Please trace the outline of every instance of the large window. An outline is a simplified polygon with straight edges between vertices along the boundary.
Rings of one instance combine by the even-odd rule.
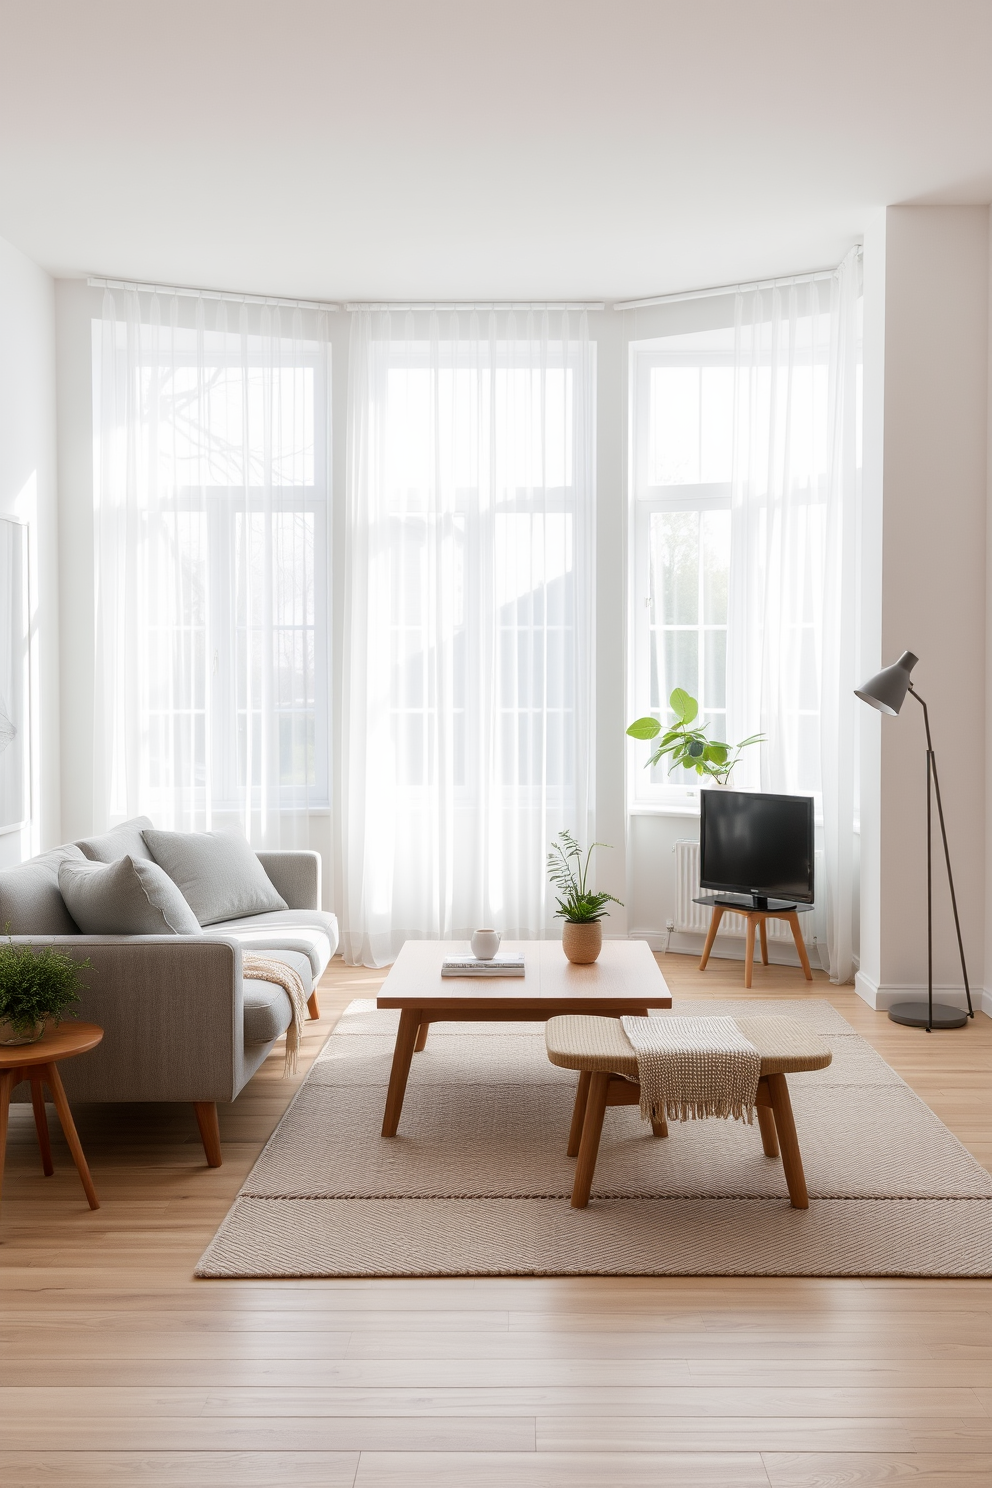
[[[155,305],[157,297],[133,294],[122,303],[110,299],[94,328],[98,592],[98,634],[102,660],[110,817],[147,810],[159,821],[206,822],[216,814],[234,815],[261,840],[272,838],[274,816],[328,802],[328,344],[314,324],[307,336],[299,312],[230,310],[223,303]]]
[[[714,331],[631,347],[634,613],[634,692],[639,710],[668,722],[668,698],[676,686],[698,698],[701,716],[715,739],[727,738],[727,640],[731,534],[731,479],[733,395],[732,344],[727,332]],[[635,799],[691,803],[698,788],[698,777],[680,768],[670,774],[665,761],[635,779]]]
[[[827,603],[838,605],[840,542],[853,543],[852,522],[844,503],[855,500],[855,474],[839,473],[836,441],[841,422],[838,397],[839,293],[836,275],[699,302],[698,318],[710,326],[630,343],[631,436],[632,716],[651,714],[667,725],[670,693],[678,686],[696,697],[711,738],[731,743],[760,731],[766,742],[744,753],[734,773],[734,785],[819,795],[822,781],[822,695],[833,635],[824,630]],[[643,750],[632,775],[632,803],[692,806],[701,784],[695,772],[668,770],[668,762],[643,770]]]
[[[345,955],[376,965],[391,958],[404,936],[465,936],[477,924],[497,924],[509,935],[542,935],[553,923],[544,860],[553,835],[564,827],[588,836],[593,780],[595,362],[584,315],[489,313],[369,314],[357,320],[352,335],[349,522],[348,775],[352,783],[346,860],[354,866],[345,918]]]

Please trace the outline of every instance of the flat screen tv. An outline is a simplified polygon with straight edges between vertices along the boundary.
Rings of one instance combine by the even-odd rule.
[[[701,791],[700,858],[700,887],[728,894],[749,895],[755,908],[767,908],[767,900],[812,903],[814,899],[814,814],[812,797],[720,790]]]

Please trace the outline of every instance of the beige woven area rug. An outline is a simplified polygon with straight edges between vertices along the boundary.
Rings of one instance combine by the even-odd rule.
[[[434,1024],[425,1052],[415,1055],[398,1136],[386,1141],[379,1134],[398,1014],[354,1002],[333,1032],[196,1270],[207,1278],[514,1275],[992,1276],[992,1178],[891,1068],[826,1001],[676,1002],[672,1013],[786,1013],[810,1024],[834,1050],[830,1069],[788,1077],[811,1200],[807,1212],[790,1208],[780,1162],[764,1157],[757,1127],[721,1119],[672,1125],[668,1140],[654,1139],[635,1106],[608,1109],[591,1200],[586,1210],[570,1209],[573,1163],[565,1153],[576,1076],[548,1064],[542,1024]]]

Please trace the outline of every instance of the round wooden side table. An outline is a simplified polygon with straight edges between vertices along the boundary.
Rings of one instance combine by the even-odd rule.
[[[54,1173],[43,1086],[47,1084],[91,1209],[98,1209],[99,1202],[73,1120],[57,1066],[59,1060],[84,1053],[97,1046],[103,1038],[103,1029],[93,1024],[66,1022],[48,1031],[35,1044],[0,1046],[0,1196],[2,1188],[10,1099],[13,1088],[24,1079],[30,1081],[32,1104],[44,1172],[47,1177]]]

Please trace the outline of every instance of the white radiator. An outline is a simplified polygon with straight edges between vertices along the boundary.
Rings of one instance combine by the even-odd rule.
[[[699,842],[690,840],[679,840],[674,847],[676,858],[676,892],[675,931],[705,934],[709,931],[712,911],[708,907],[692,902],[702,892],[699,881]],[[743,917],[732,912],[726,912],[721,922],[719,934],[744,937],[746,922]],[[788,922],[780,919],[770,919],[766,921],[768,939],[793,943],[792,931]],[[803,916],[800,920],[805,940],[810,941],[820,933],[818,908]],[[818,876],[822,871],[822,852],[815,854],[815,871]]]

